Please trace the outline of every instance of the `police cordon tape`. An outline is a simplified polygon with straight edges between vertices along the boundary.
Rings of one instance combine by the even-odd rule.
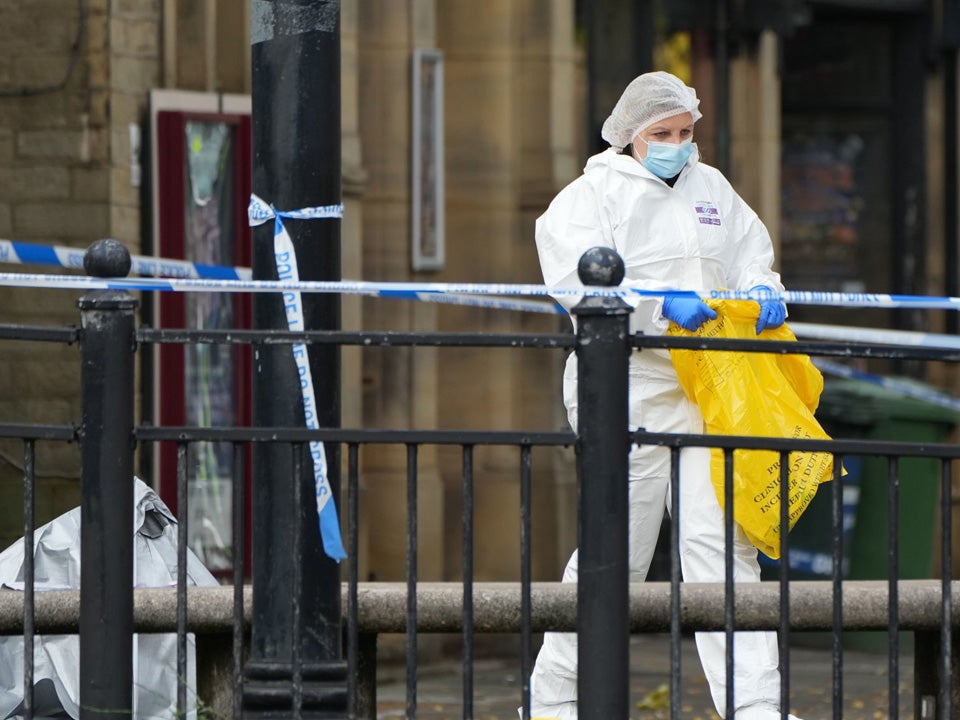
[[[131,271],[139,275],[155,277],[196,278],[247,280],[252,278],[251,268],[215,265],[138,255],[131,255]],[[49,265],[73,269],[82,270],[85,251],[77,248],[29,243],[0,239],[0,263]]]
[[[253,281],[251,268],[210,265],[148,256],[132,256],[131,272],[156,278],[166,277],[172,280],[105,279],[82,276],[0,273],[0,285],[88,290],[95,289],[121,289],[141,291],[206,292],[287,292],[291,291],[353,294],[439,303],[449,303],[486,308],[566,315],[566,311],[557,303],[478,294],[482,292],[527,295],[666,295],[671,293],[601,288],[554,290],[539,285],[376,283],[359,281],[307,282]],[[946,349],[960,349],[960,337],[941,334],[795,322],[790,322],[790,327],[798,337],[895,345],[919,346]],[[858,307],[920,307],[936,309],[960,309],[960,298],[787,291],[773,296],[792,304],[831,305],[856,303]],[[35,244],[0,239],[0,263],[49,265],[82,270],[84,251],[76,248]],[[846,366],[817,358],[814,363],[825,373],[869,382],[952,409],[960,409],[960,401],[948,395],[925,391],[905,382],[853,370]],[[698,293],[702,297],[733,297],[737,299],[758,299],[757,293],[711,291]],[[197,280],[213,282],[182,283],[178,280]]]
[[[732,300],[777,300],[794,305],[820,305],[845,307],[904,308],[940,310],[960,310],[960,297],[792,290],[781,292],[761,290],[645,290],[628,286],[548,288],[544,285],[513,283],[460,283],[372,282],[360,280],[253,280],[250,268],[213,265],[133,254],[131,271],[148,277],[134,278],[99,278],[80,275],[58,275],[31,273],[0,273],[0,285],[78,290],[117,290],[171,292],[287,292],[336,293],[439,302],[461,302],[472,305],[564,315],[566,311],[555,303],[517,300],[518,296],[542,297],[561,296],[578,297],[584,295],[630,299],[643,297],[696,296],[705,299]],[[41,264],[76,269],[83,269],[83,249],[0,240],[0,263]],[[826,326],[810,326],[822,332]],[[851,339],[844,327],[843,339]]]
[[[252,271],[250,267],[213,265],[149,256],[131,255],[131,272],[148,277],[244,280],[252,280]],[[43,245],[0,239],[0,263],[45,265],[82,270],[85,251],[72,247]],[[396,293],[393,297],[437,303],[455,304],[486,308],[565,315],[566,311],[554,302],[550,302],[483,296],[438,295],[434,293],[412,292],[408,293]]]
[[[847,366],[821,358],[813,358],[813,363],[822,372],[846,378],[859,380],[891,390],[900,394],[960,412],[960,399],[915,383],[905,379],[882,376],[856,370]]]
[[[903,308],[960,310],[960,297],[927,296],[817,291],[647,290],[627,286],[605,287],[548,287],[544,285],[500,283],[425,283],[413,282],[321,281],[221,280],[209,278],[104,278],[82,276],[18,273],[0,273],[0,285],[83,290],[105,290],[250,293],[289,292],[357,294],[384,297],[408,298],[414,295],[430,295],[431,299],[444,294],[509,296],[581,296],[620,297],[628,301],[639,298],[677,296],[727,300],[778,300],[789,304],[871,308]]]
[[[280,280],[296,284],[299,280],[297,256],[293,242],[283,223],[285,217],[299,220],[338,219],[343,216],[343,205],[339,204],[288,211],[279,210],[252,194],[248,210],[249,226],[258,226],[274,220],[273,244],[277,275]],[[310,441],[309,445],[313,469],[316,503],[323,549],[328,556],[338,562],[347,557],[342,541],[336,507],[328,477],[327,462],[324,444],[320,441]],[[309,429],[319,429],[319,409],[317,405],[306,343],[294,343],[291,348],[297,369],[303,404],[305,425]],[[288,290],[281,295],[289,331],[296,332],[305,330],[302,296],[298,290]]]

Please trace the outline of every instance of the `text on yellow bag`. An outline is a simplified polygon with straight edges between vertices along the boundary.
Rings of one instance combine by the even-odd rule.
[[[823,377],[807,356],[721,350],[685,350],[671,349],[671,358],[686,396],[699,407],[704,419],[706,434],[805,439],[830,439],[814,417],[823,387]],[[780,557],[780,452],[767,450],[739,449],[734,451],[733,495],[734,517],[752,543],[772,559]],[[825,452],[793,451],[789,453],[789,526],[790,530],[815,496],[819,484],[831,480],[833,472],[833,455]],[[718,313],[718,318],[703,324],[694,334],[671,323],[667,334],[721,339],[758,339],[755,330],[760,307],[752,301],[711,301],[707,303]],[[724,506],[724,459],[722,449],[713,448],[711,452],[711,477],[720,505]],[[759,339],[782,341],[796,341],[793,332],[785,324],[776,329],[763,330]]]

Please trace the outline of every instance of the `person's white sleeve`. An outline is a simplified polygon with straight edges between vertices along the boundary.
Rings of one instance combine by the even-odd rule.
[[[601,209],[592,186],[581,178],[563,189],[554,199],[546,211],[536,222],[535,240],[545,285],[550,289],[583,288],[578,275],[578,264],[583,253],[592,248],[600,246],[614,248],[608,214]],[[558,294],[553,297],[569,312],[583,296],[572,294]]]
[[[641,332],[648,335],[664,335],[669,325],[669,320],[662,315],[663,301],[663,295],[629,295],[624,298],[634,309],[630,319],[630,331],[634,333]],[[676,286],[664,281],[642,280],[634,280],[626,279],[621,283],[621,287],[632,288],[649,292],[655,291],[677,290]]]

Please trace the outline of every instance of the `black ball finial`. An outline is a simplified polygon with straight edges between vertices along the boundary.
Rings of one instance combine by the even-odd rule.
[[[110,278],[126,277],[131,270],[131,256],[126,247],[116,239],[109,238],[95,241],[86,251],[84,255],[83,266],[87,275],[95,277]]]
[[[618,286],[623,280],[625,273],[624,262],[614,249],[606,247],[594,247],[583,253],[578,264],[578,277],[585,286]]]

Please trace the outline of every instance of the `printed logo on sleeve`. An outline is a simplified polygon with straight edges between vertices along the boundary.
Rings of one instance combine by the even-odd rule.
[[[698,219],[701,224],[706,224],[720,226],[721,222],[718,209],[714,204],[708,201],[695,201],[694,206]]]

